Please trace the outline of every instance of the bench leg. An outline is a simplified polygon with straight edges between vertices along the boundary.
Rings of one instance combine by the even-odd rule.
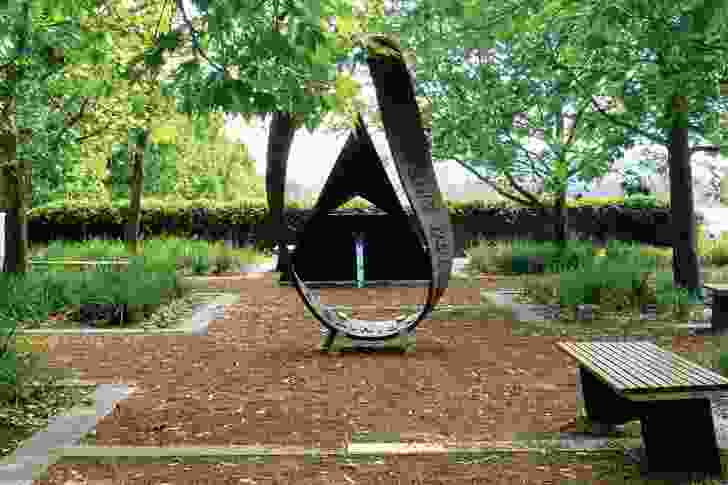
[[[623,424],[635,420],[640,419],[640,412],[639,407],[641,403],[635,403],[619,395],[608,386],[598,379],[587,369],[580,365],[579,370],[579,378],[581,381],[581,389],[584,401],[584,406],[588,419],[593,422],[608,425],[614,425]]]
[[[700,472],[715,475],[721,475],[720,456],[709,399],[692,399],[688,400],[660,401],[645,403],[644,414],[641,419],[642,436],[647,457],[647,467],[649,472]]]

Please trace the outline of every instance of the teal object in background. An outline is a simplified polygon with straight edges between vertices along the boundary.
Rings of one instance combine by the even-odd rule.
[[[362,288],[365,282],[364,277],[364,257],[364,250],[365,244],[362,233],[356,233],[355,236],[355,267],[357,288]]]

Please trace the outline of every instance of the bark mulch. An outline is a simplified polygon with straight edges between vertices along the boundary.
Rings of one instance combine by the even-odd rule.
[[[277,288],[272,273],[209,279],[209,288],[240,291],[240,302],[226,307],[225,316],[210,323],[208,336],[54,336],[49,338],[49,365],[78,369],[82,379],[136,384],[136,391],[95,427],[98,446],[156,446],[295,445],[328,449],[343,448],[355,433],[396,433],[401,442],[437,442],[449,445],[487,441],[509,441],[519,432],[556,432],[568,426],[576,414],[576,366],[553,345],[564,337],[513,337],[506,321],[424,320],[416,330],[416,351],[407,354],[319,353],[320,334],[317,321],[304,317],[303,305],[294,288]],[[385,472],[369,473],[365,466],[347,472],[353,481],[336,479],[333,483],[552,483],[561,481],[558,469],[540,472],[538,463],[514,456],[512,465],[450,468],[437,480],[408,481],[406,463],[428,463],[437,477],[435,457],[396,457],[401,481],[384,481]],[[333,297],[349,304],[424,304],[423,288],[383,288],[360,290],[338,290]],[[182,470],[168,465],[123,466],[128,483],[177,483],[173,476]],[[229,479],[246,464],[227,472],[196,464],[189,481],[216,475],[215,483],[277,483],[263,474],[251,481]],[[476,288],[450,288],[442,304],[477,304],[479,288],[495,288],[495,278],[482,278]],[[103,466],[53,465],[50,473],[66,474],[72,469],[95,474],[103,472]],[[295,483],[324,483],[315,467],[299,470]],[[330,479],[345,472],[329,467]],[[148,482],[141,478],[162,477]],[[40,483],[67,483],[61,480]]]
[[[603,480],[595,480],[592,465],[587,463],[544,464],[542,460],[527,453],[515,453],[504,458],[498,457],[485,463],[456,463],[447,456],[386,456],[373,463],[343,463],[334,458],[322,458],[320,463],[310,464],[297,457],[271,457],[267,463],[243,464],[177,464],[87,465],[82,472],[66,466],[52,466],[48,479],[36,480],[35,485],[117,485],[177,484],[324,485],[338,484],[347,485],[520,485],[528,484],[555,485],[565,483],[589,483],[595,485],[608,484]]]

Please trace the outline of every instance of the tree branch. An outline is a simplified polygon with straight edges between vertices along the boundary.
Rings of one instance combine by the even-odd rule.
[[[564,71],[581,91],[591,99],[592,105],[596,108],[597,112],[614,124],[632,131],[658,144],[667,145],[668,141],[663,139],[657,135],[653,135],[620,120],[616,118],[602,109],[595,100],[594,96],[590,93],[588,93],[582,88],[578,78],[575,77],[570,67],[561,63],[558,59],[555,58],[552,52],[549,52],[549,60],[552,65]]]
[[[696,145],[688,149],[691,157],[694,153],[701,152],[706,152],[717,156],[720,152],[721,146],[713,145]]]
[[[572,144],[577,128],[580,119],[582,115],[585,111],[589,103],[585,102],[576,115],[574,119],[573,124],[570,130],[569,137],[566,142],[566,146],[570,146]]]
[[[533,203],[526,205],[542,205],[539,200],[527,191],[520,186],[512,176],[508,173],[503,174],[514,189]]]
[[[197,37],[200,33],[193,27],[192,23],[188,17],[181,0],[176,0],[177,7],[182,14],[183,19],[185,23],[192,33],[193,39],[192,46],[193,44],[193,51],[197,52],[201,56],[211,65],[217,68],[218,70],[223,72],[226,77],[230,77],[230,74],[224,66],[219,66],[212,62],[207,56],[200,48],[197,42]]]
[[[604,111],[598,104],[592,95],[592,104],[601,115],[606,118],[614,124],[630,130],[635,132],[659,144],[666,145],[668,144],[668,141],[656,135],[653,135],[635,127],[628,123],[623,122],[615,118],[610,114]]]
[[[79,143],[87,139],[97,136],[101,134],[111,126],[112,126],[113,122],[109,122],[103,127],[90,134],[80,137],[75,140],[76,143]]]
[[[512,178],[508,181],[511,182],[513,187],[526,197],[526,199],[519,199],[516,195],[507,193],[495,185],[482,175],[480,174],[467,164],[462,161],[456,159],[455,161],[473,174],[496,191],[498,193],[503,196],[526,206],[540,205],[540,201],[518,186]],[[509,176],[505,175],[508,179]]]

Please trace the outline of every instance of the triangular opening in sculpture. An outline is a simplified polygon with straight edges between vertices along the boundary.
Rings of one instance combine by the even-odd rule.
[[[356,128],[350,135],[341,151],[329,176],[321,192],[315,207],[322,214],[337,208],[358,195],[389,214],[406,216],[392,183],[368,133],[362,116],[359,114]]]
[[[371,275],[392,275],[391,280],[426,280],[429,273],[428,261],[424,252],[424,236],[416,232],[417,227],[403,208],[400,200],[369,135],[360,114],[356,129],[351,133],[338,157],[314,207],[313,215],[305,224],[299,240],[295,265],[300,269],[299,275],[306,282],[346,282],[354,278],[350,264],[344,262],[350,260],[356,230],[361,229],[370,243],[368,249],[372,255],[381,254],[387,239],[391,239],[391,256],[399,254],[408,255],[400,257],[401,271],[382,269],[382,264],[374,264],[380,257],[373,260],[369,259],[367,264],[373,264]],[[349,216],[331,215],[331,212],[353,199],[363,199],[373,208],[377,208],[386,214],[359,222],[357,227],[347,227],[352,224]],[[328,265],[322,266],[317,261],[320,254],[326,254]],[[422,250],[422,256],[413,252],[414,247]],[[286,281],[288,275],[282,275],[281,281]],[[402,251],[400,246],[407,246]],[[387,227],[384,231],[379,227]]]

